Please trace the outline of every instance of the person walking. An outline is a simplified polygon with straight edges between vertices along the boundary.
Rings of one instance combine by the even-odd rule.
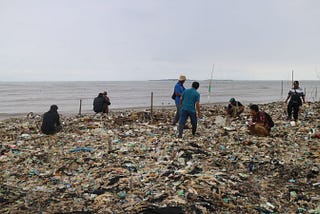
[[[181,116],[180,118],[178,132],[179,130],[178,138],[182,138],[184,126],[189,116],[190,117],[192,128],[192,135],[195,135],[197,127],[197,112],[199,118],[201,117],[200,106],[200,95],[198,91],[197,90],[199,87],[199,82],[193,82],[192,84],[192,88],[188,89],[185,90],[182,95],[181,104]]]
[[[298,119],[298,115],[300,106],[302,106],[302,100],[304,104],[305,102],[305,95],[302,88],[299,87],[299,81],[294,81],[293,86],[294,87],[290,89],[288,93],[288,95],[285,101],[285,103],[287,103],[290,97],[290,100],[287,106],[287,111],[288,115],[287,120],[291,120],[292,112],[293,110],[293,117],[296,122]]]
[[[43,120],[41,128],[42,133],[49,135],[52,135],[62,130],[60,119],[59,115],[57,111],[58,107],[57,105],[51,105],[50,110],[43,115]]]
[[[186,76],[182,75],[181,74],[178,81],[175,85],[174,90],[175,102],[176,108],[176,112],[172,125],[174,125],[179,121],[181,112],[181,105],[180,101],[182,96],[183,91],[184,93],[185,87],[182,85],[184,84],[186,80]]]

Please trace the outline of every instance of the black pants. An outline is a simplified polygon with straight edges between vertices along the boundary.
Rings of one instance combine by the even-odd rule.
[[[299,103],[295,104],[296,103],[289,102],[287,110],[288,114],[288,119],[291,119],[292,111],[293,109],[293,117],[296,122],[298,119],[299,107],[300,107]]]

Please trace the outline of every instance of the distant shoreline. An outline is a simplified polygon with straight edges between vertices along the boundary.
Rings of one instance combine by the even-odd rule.
[[[34,83],[48,82],[52,83],[65,82],[139,82],[158,81],[178,81],[178,79],[158,79],[152,80],[153,79],[149,80],[58,80],[54,81],[40,80],[35,80],[15,81],[5,81],[1,80],[0,83]],[[214,79],[211,81],[218,82],[257,82],[261,81],[266,82],[271,82],[276,81],[274,82],[280,81],[278,82],[284,81],[289,82],[293,81],[291,79],[275,80],[267,80],[263,79],[255,80],[242,80],[224,79]],[[320,80],[320,79],[315,79],[309,80],[299,79],[300,82],[308,81],[313,82],[319,82]],[[187,79],[187,81],[210,81],[210,79],[194,80],[196,79]]]
[[[9,119],[17,119],[27,117],[27,116],[30,112],[26,112],[24,113],[0,113],[0,121],[3,121]],[[112,112],[119,112],[124,111],[122,112],[129,111],[150,111],[151,107],[149,106],[146,106],[142,107],[132,107],[116,108],[110,109],[110,114],[112,114]],[[171,110],[175,111],[175,105],[167,105],[163,106],[153,106],[154,111],[165,110]],[[72,112],[67,112],[59,111],[58,109],[58,113],[62,116],[72,116],[79,115],[78,113]],[[224,102],[220,102],[215,103],[209,103],[199,104],[202,106],[208,106],[223,105],[227,104]],[[96,114],[92,111],[84,111],[80,114],[83,115],[93,115]],[[39,112],[31,112],[36,115],[41,115],[46,112],[39,113]]]
[[[25,113],[0,113],[0,122],[1,122],[8,119],[17,119],[27,117],[27,115],[32,112],[27,112]],[[111,116],[113,112],[117,113],[123,111],[123,112],[130,111],[150,111],[150,106],[146,106],[142,107],[130,107],[116,108],[110,109]],[[156,111],[163,110],[165,111],[170,110],[175,111],[175,105],[166,105],[164,106],[153,106],[153,110]],[[225,106],[229,103],[227,102],[217,102],[213,103],[204,103],[199,105],[203,106],[207,106],[205,107],[212,106]],[[80,114],[73,112],[67,112],[59,111],[58,109],[59,114],[64,117],[75,116]],[[86,110],[81,113],[81,115],[93,115],[96,114],[92,111],[90,111]],[[35,116],[36,115],[41,115],[46,112],[38,113],[40,112],[33,112]],[[269,102],[265,103],[256,103],[259,104],[263,104],[274,103],[272,102]]]

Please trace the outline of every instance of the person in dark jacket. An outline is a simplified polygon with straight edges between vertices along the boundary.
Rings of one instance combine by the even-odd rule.
[[[94,112],[98,113],[103,112],[101,113],[105,112],[105,109],[104,109],[107,105],[106,106],[107,102],[107,101],[104,96],[103,93],[99,93],[97,97],[94,100],[93,104],[93,108]]]
[[[57,111],[58,110],[58,106],[56,105],[51,105],[50,110],[43,115],[43,120],[41,128],[42,133],[49,135],[51,135],[61,131],[62,127],[61,126],[60,119],[59,115]]]

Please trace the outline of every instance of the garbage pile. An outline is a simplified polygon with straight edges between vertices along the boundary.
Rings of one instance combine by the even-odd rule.
[[[220,105],[202,106],[202,117],[199,121],[198,132],[200,136],[192,136],[191,130],[185,129],[183,139],[177,139],[177,127],[171,125],[175,110],[161,109],[155,110],[152,114],[148,111],[131,111],[113,112],[110,116],[92,115],[61,117],[63,124],[63,131],[53,136],[48,136],[40,133],[41,117],[34,115],[18,119],[10,119],[0,122],[0,213],[166,213],[268,213],[320,213],[320,102],[306,104],[300,112],[300,121],[294,124],[286,120],[285,108],[282,103],[274,103],[259,105],[261,109],[269,113],[275,122],[270,137],[256,137],[248,134],[246,122],[250,117],[248,109],[240,118],[231,120],[228,124],[224,123],[224,108]]]

